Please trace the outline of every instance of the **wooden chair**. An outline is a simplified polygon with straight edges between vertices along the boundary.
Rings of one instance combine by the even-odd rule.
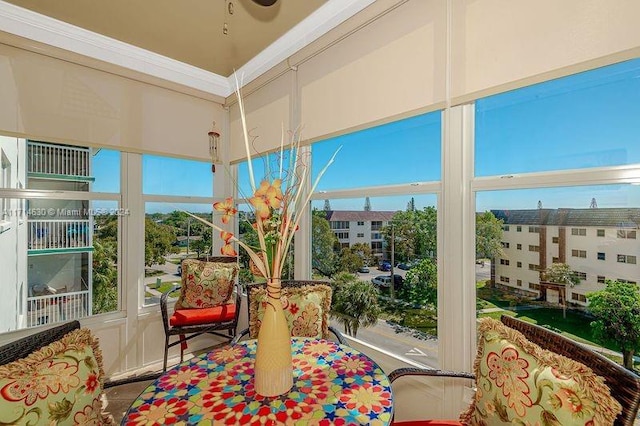
[[[302,289],[306,287],[320,285],[330,287],[328,283],[323,281],[304,280],[283,280],[282,282],[283,294],[286,295],[288,289]],[[251,324],[252,318],[252,312],[251,305],[257,303],[251,300],[252,289],[266,289],[266,283],[253,283],[246,285],[247,291],[247,306],[249,323]],[[329,325],[327,330],[336,337],[334,338],[341,344],[348,344],[340,331]],[[233,340],[231,344],[235,344],[242,338],[250,334],[249,329],[248,328],[241,331]],[[326,317],[326,321],[328,321],[328,312],[325,312]],[[326,339],[330,337],[328,335],[321,336]],[[252,338],[256,338],[258,336],[251,336]]]
[[[187,346],[187,341],[200,335],[207,333],[231,339],[236,335],[236,331],[241,303],[241,292],[236,284],[235,289],[235,296],[229,304],[212,308],[181,309],[174,311],[173,315],[169,316],[167,304],[171,293],[181,289],[185,282],[187,271],[183,264],[182,269],[182,285],[175,286],[162,294],[160,302],[165,338],[165,345],[163,367],[163,371],[166,371],[169,347],[180,344],[180,363],[184,358],[184,351]],[[225,263],[237,263],[237,257],[219,256],[213,256],[197,260],[212,262]],[[178,340],[170,342],[171,336],[178,336]],[[226,330],[227,334],[221,332]]]
[[[640,376],[637,375],[587,347],[550,330],[512,317],[503,315],[501,319],[502,323],[511,328],[520,332],[530,341],[547,350],[579,362],[592,369],[595,374],[603,378],[612,395],[622,406],[622,412],[616,419],[614,425],[619,426],[633,426],[640,404]],[[474,374],[431,369],[409,368],[400,368],[391,372],[388,376],[391,382],[405,376],[430,376],[475,379]],[[455,421],[440,421],[426,420],[422,421],[394,422],[396,426],[441,425],[460,425]]]

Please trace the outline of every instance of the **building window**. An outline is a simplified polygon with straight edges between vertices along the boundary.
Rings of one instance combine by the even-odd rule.
[[[636,239],[636,231],[634,230],[623,230],[623,229],[617,231],[617,236],[618,238],[631,239]]]
[[[331,229],[349,229],[349,222],[347,221],[330,221]]]
[[[598,252],[597,255],[597,259],[600,260],[605,260],[605,258],[606,256],[604,252]]]
[[[500,276],[501,283],[502,282],[507,283],[511,282],[510,281],[509,277],[504,276]]]
[[[507,259],[500,259],[500,264],[503,265],[509,265],[510,263],[511,262]]]
[[[587,274],[584,272],[575,271],[575,276],[581,280],[586,280],[587,278]]]
[[[559,237],[552,237],[552,243],[556,243],[555,244],[559,243]]]
[[[364,238],[364,233],[357,233],[357,237],[360,238]]]
[[[556,256],[552,257],[552,263],[560,263],[559,257],[554,257]]]
[[[507,230],[508,232],[510,228],[509,225],[503,225],[502,227],[503,231],[507,232]]]
[[[520,287],[522,286],[522,281],[521,279],[517,279],[517,286]]]
[[[574,293],[572,293],[572,300],[578,301],[581,302],[586,303],[586,296],[582,294]]]
[[[382,242],[372,242],[371,245],[371,249],[374,254],[377,253],[382,253]]]
[[[377,232],[375,232],[371,234],[371,239],[374,240],[378,240],[382,239],[382,237],[381,233]]]
[[[364,221],[358,221],[357,224],[359,226],[364,226]]]
[[[586,236],[586,228],[571,228],[571,234],[575,236]]]
[[[572,249],[572,257],[586,258],[587,256],[587,254],[585,250],[582,250]]]
[[[521,232],[522,230],[522,226],[517,226],[516,229],[517,232]]]
[[[529,282],[528,285],[529,289],[536,290],[540,290],[540,285],[538,284]]]
[[[529,264],[528,267],[529,270],[538,271],[539,269],[539,265],[533,264]]]
[[[636,256],[630,255],[618,254],[617,257],[617,262],[620,263],[636,264]]]
[[[540,247],[537,245],[529,245],[529,251],[534,252],[538,252],[540,251]]]
[[[382,221],[372,221],[371,224],[371,230],[374,231],[379,231],[381,230],[383,225]]]
[[[536,226],[529,226],[529,233],[539,233],[540,231],[540,227]]]
[[[605,283],[605,278],[606,280],[605,276],[599,275],[597,277],[597,282],[600,283]]]
[[[597,229],[597,237],[604,237],[605,235],[605,230],[603,229]]]
[[[636,284],[636,281],[627,280],[625,279],[619,278],[615,280],[621,283]]]
[[[508,248],[510,247],[510,243],[508,242],[503,242],[505,241],[501,242],[502,247],[504,248]]]
[[[336,237],[339,239],[348,239],[349,237],[349,233],[347,232],[336,232]]]
[[[520,268],[522,267],[522,262],[518,261],[517,263],[517,267]]]
[[[518,243],[516,247],[518,251],[519,250],[522,250],[522,244]]]

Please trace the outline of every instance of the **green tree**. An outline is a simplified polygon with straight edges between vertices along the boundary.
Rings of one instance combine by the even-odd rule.
[[[333,288],[333,292],[331,312],[332,317],[344,326],[345,332],[351,336],[356,337],[359,328],[374,325],[377,321],[381,310],[378,304],[378,290],[369,282],[359,280],[355,275],[347,273],[338,273],[332,284]]]
[[[200,239],[195,240],[190,243],[190,249],[196,252],[198,258],[206,254],[211,252],[212,242],[212,233],[211,228],[206,227],[206,228],[202,230]]]
[[[329,222],[326,218],[326,212],[322,211],[312,211],[312,246],[311,251],[312,267],[324,276],[330,277],[334,275],[336,271],[336,256],[334,251],[334,247],[338,240],[334,233],[330,228]]]
[[[437,264],[431,259],[424,259],[407,272],[404,282],[398,293],[398,298],[413,305],[423,306],[427,304],[437,306]]]
[[[94,248],[92,265],[93,273],[93,289],[92,296],[93,314],[112,312],[117,310],[118,297],[117,252],[117,242],[108,239],[101,241],[97,237],[93,243]]]
[[[363,265],[370,266],[376,264],[377,260],[371,249],[370,245],[363,243],[354,243],[350,248],[352,252],[361,258]]]
[[[485,211],[487,212],[476,214],[476,258],[479,259],[486,258],[493,259],[503,255],[503,251],[501,242],[503,233],[502,227],[503,221],[496,218],[490,211]]]
[[[340,252],[338,259],[338,271],[352,273],[356,273],[358,269],[362,267],[364,263],[361,257],[350,247],[344,247]]]
[[[388,257],[390,258],[391,242],[391,229],[393,226],[394,242],[394,261],[408,261],[417,258],[423,258],[432,257],[436,254],[437,248],[437,212],[435,208],[431,207],[426,207],[422,210],[415,210],[415,205],[407,207],[414,209],[406,211],[399,211],[394,214],[390,224],[384,227],[382,231],[386,241],[386,246],[389,251]]]
[[[543,278],[548,282],[568,285],[572,287],[580,283],[580,279],[575,272],[571,269],[569,265],[565,263],[553,263],[549,265],[543,273]]]
[[[159,224],[148,218],[145,218],[145,265],[149,267],[154,264],[164,264],[166,255],[179,252],[178,248],[172,245],[176,239],[174,229],[170,226],[163,224]]]
[[[636,284],[624,283],[616,281],[607,280],[605,289],[587,294],[589,305],[588,309],[597,319],[591,323],[595,338],[602,343],[611,343],[619,348],[623,355],[623,364],[628,370],[633,370],[633,356],[640,347],[640,292]]]

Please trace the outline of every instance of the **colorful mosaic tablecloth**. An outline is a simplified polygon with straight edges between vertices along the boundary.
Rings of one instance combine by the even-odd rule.
[[[228,346],[194,358],[171,369],[144,390],[134,402],[124,417],[122,425],[178,424],[213,425],[389,425],[393,410],[391,386],[385,374],[370,358],[354,349],[331,341],[294,338],[292,342],[294,384],[290,392],[278,397],[264,397],[254,392],[253,369],[256,346],[256,340],[242,342],[235,346]]]

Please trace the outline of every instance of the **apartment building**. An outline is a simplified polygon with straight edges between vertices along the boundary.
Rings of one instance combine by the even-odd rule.
[[[384,257],[384,237],[381,232],[382,228],[390,222],[396,212],[388,211],[364,211],[342,210],[330,210],[326,212],[326,217],[330,224],[331,229],[335,234],[339,242],[342,247],[349,247],[355,244],[360,243],[366,244],[371,247],[373,255],[381,259]]]
[[[598,208],[578,209],[563,208],[557,209],[505,210],[492,210],[493,214],[504,222],[502,244],[504,255],[493,262],[491,276],[492,280],[497,286],[518,291],[523,294],[541,297],[550,302],[560,302],[563,296],[561,288],[546,283],[541,278],[542,272],[553,263],[567,263],[580,279],[580,284],[566,288],[567,302],[583,306],[587,305],[586,294],[603,288],[607,279],[631,282],[637,282],[640,277],[640,267],[637,262],[640,255],[640,242],[638,238],[640,222],[640,208]]]
[[[43,191],[41,195],[27,199],[3,198],[3,214],[0,244],[11,257],[2,259],[2,290],[16,296],[5,299],[11,302],[10,306],[1,301],[2,323],[12,330],[85,317],[91,314],[93,230],[89,201],[57,198],[46,191],[63,191],[88,192],[94,179],[91,175],[91,149],[4,137],[0,141],[3,161],[3,176],[2,187],[7,188],[25,188]]]

